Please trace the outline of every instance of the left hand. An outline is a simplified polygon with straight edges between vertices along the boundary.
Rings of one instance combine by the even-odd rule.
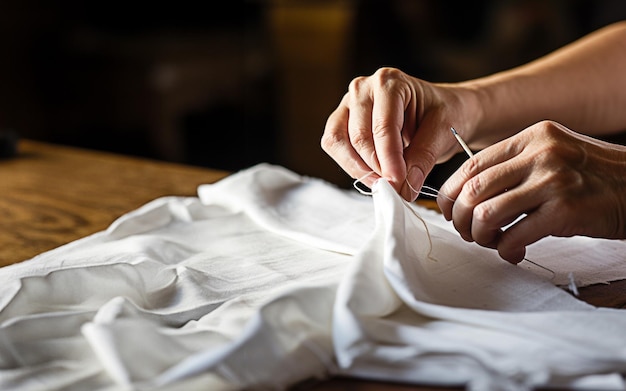
[[[464,130],[462,136],[468,141],[480,142],[481,136],[472,132],[482,115],[475,89],[452,84],[434,84],[408,75],[398,69],[382,68],[370,76],[355,78],[337,108],[328,118],[321,142],[322,147],[353,179],[362,178],[363,184],[370,187],[378,178],[386,178],[398,193],[411,202],[419,195],[412,189],[420,189],[426,177],[436,163],[445,161],[460,150],[449,130],[452,123]]]
[[[576,235],[609,238],[626,238],[626,147],[608,143],[579,134],[555,122],[544,120],[505,140],[486,148],[464,163],[441,187],[438,203],[446,219],[452,221],[464,240],[474,241],[483,246],[497,249],[502,258],[512,263],[517,263],[524,259],[526,246],[548,235],[565,237]],[[501,229],[514,222],[507,230]]]

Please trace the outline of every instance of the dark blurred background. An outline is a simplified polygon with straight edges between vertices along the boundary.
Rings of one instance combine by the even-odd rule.
[[[455,81],[481,76],[532,60],[611,22],[626,19],[626,2],[618,0],[508,0],[493,1],[387,0],[234,0],[215,2],[190,2],[70,1],[14,0],[0,2],[0,129],[14,129],[21,137],[235,171],[263,161],[283,165],[300,173],[320,177],[341,185],[348,185],[348,178],[320,149],[319,142],[327,116],[336,107],[352,77],[371,74],[380,66],[393,66],[429,81]],[[434,172],[429,182],[437,186],[461,157]]]

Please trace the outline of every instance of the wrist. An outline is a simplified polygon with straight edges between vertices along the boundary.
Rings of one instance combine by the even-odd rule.
[[[451,97],[446,97],[445,101],[452,107],[454,122],[450,124],[458,131],[460,135],[470,148],[476,150],[481,149],[490,144],[486,139],[485,128],[485,115],[484,108],[489,107],[485,102],[488,98],[485,91],[478,86],[470,82],[462,82],[464,83],[444,84],[439,84],[446,91],[450,92]]]
[[[471,117],[474,121],[468,138],[473,148],[482,149],[511,136],[538,121],[544,118],[538,110],[538,99],[534,93],[534,88],[528,87],[535,83],[532,76],[521,73],[504,72],[499,74],[460,83],[459,87],[466,91],[468,106],[474,113]]]

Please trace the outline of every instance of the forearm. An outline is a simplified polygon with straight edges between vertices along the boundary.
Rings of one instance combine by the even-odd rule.
[[[474,112],[472,129],[468,129],[468,139],[473,147],[482,148],[511,135],[540,120],[549,119],[562,123],[572,129],[592,135],[613,133],[626,129],[626,22],[621,22],[597,31],[551,54],[525,65],[487,77],[466,82],[458,85],[470,90],[474,100],[469,106]]]

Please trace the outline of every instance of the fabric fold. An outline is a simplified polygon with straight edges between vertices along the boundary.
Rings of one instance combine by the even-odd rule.
[[[373,188],[376,217],[376,231],[372,239],[356,256],[340,285],[335,305],[334,344],[341,372],[376,379],[390,379],[431,384],[464,385],[477,390],[523,390],[549,384],[570,385],[584,375],[622,370],[626,351],[617,341],[622,339],[620,329],[626,326],[626,318],[621,311],[599,310],[578,300],[549,282],[525,270],[501,261],[491,250],[473,249],[472,245],[456,240],[451,233],[426,223],[411,205],[404,202],[386,182],[378,181]],[[611,375],[605,379],[610,387],[622,387],[621,382]],[[607,333],[607,323],[614,333]]]
[[[567,255],[562,252],[562,242],[551,239],[537,243],[528,251],[534,261],[557,271],[554,279],[524,265],[514,266],[499,260],[497,253],[463,241],[439,214],[404,202],[383,179],[376,183],[372,198],[338,188],[319,179],[300,176],[282,167],[262,164],[234,174],[217,183],[198,187],[198,197],[161,197],[119,218],[106,230],[42,254],[30,260],[0,269],[0,389],[25,390],[194,390],[285,389],[301,381],[338,374],[398,382],[455,385],[467,384],[474,389],[524,390],[534,386],[567,386],[613,389],[623,389],[620,374],[626,371],[626,317],[622,311],[590,307],[556,286],[573,270],[578,280],[589,283],[626,277],[619,255],[626,252],[625,242],[617,241],[599,250],[605,241],[570,237]],[[606,259],[601,273],[592,272],[587,266],[595,251]],[[556,253],[568,258],[563,263],[553,259]]]

